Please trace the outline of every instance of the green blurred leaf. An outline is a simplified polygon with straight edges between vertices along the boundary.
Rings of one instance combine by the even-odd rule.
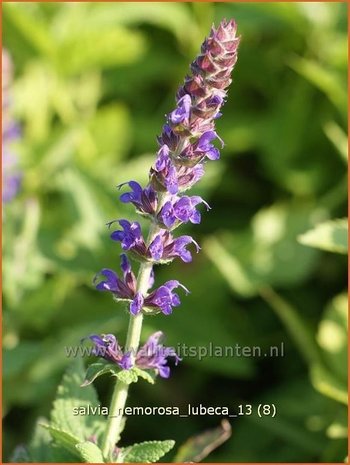
[[[100,429],[100,419],[93,415],[87,415],[85,416],[74,414],[74,410],[79,410],[79,408],[96,407],[99,405],[95,390],[92,385],[82,388],[81,385],[84,380],[85,370],[81,359],[76,359],[70,366],[63,378],[62,382],[58,388],[57,395],[53,405],[53,409],[51,413],[51,427],[63,431],[77,439],[73,447],[75,449],[75,444],[86,440]]]
[[[339,110],[344,116],[347,114],[347,94],[345,85],[336,73],[317,62],[310,59],[299,57],[295,57],[289,61],[290,66],[296,71],[322,91]]]
[[[182,445],[180,447],[173,461],[185,463],[190,462],[199,462],[208,456],[211,452],[229,439],[231,435],[231,425],[227,420],[223,420],[220,426],[199,434],[189,439]]]
[[[312,250],[306,251],[296,240],[297,235],[304,230],[305,226],[309,224],[312,211],[308,206],[279,204],[262,209],[252,218],[250,228],[242,232],[233,233],[228,231],[207,240],[204,245],[205,252],[215,264],[235,292],[243,296],[255,295],[258,289],[266,285],[276,286],[281,285],[291,285],[300,282],[313,271],[317,257],[317,252]]]
[[[89,365],[86,372],[84,381],[81,386],[84,387],[89,385],[97,378],[103,375],[104,374],[109,373],[116,374],[117,370],[117,366],[110,363],[97,362]]]
[[[334,121],[330,121],[324,125],[324,130],[327,136],[331,141],[337,149],[343,160],[347,163],[348,161],[348,140],[347,136],[341,127]]]
[[[326,308],[318,329],[317,340],[322,350],[323,362],[312,367],[311,375],[314,386],[322,393],[340,402],[347,404],[348,399],[347,394],[347,369],[348,365],[347,361],[348,323],[348,299],[346,294],[342,294],[335,297]]]
[[[80,443],[75,446],[84,462],[91,463],[104,463],[102,452],[99,447],[95,444],[89,441],[85,441],[87,442]]]
[[[4,6],[4,14],[7,21],[11,21],[11,26],[17,29],[26,41],[27,41],[39,52],[48,57],[52,57],[55,52],[55,44],[45,23],[39,20],[35,14],[31,13],[29,9],[17,3],[6,3]]]
[[[152,463],[156,462],[174,447],[175,443],[173,440],[166,440],[164,441],[148,441],[130,446],[119,450],[119,454],[123,457],[123,462],[140,463]]]
[[[59,44],[57,55],[57,61],[56,65],[60,71],[69,74],[76,74],[100,67],[107,68],[119,65],[126,65],[138,60],[145,52],[146,44],[143,36],[140,32],[133,31],[114,25],[113,29],[105,28],[98,30],[87,29],[85,22],[80,22],[84,27],[74,31]]]
[[[51,426],[52,425],[41,424],[42,427],[48,430],[53,440],[60,446],[61,446],[70,453],[74,454],[79,455],[75,446],[79,443],[79,439],[71,434],[61,429]]]
[[[311,376],[312,382],[315,388],[323,394],[337,401],[347,405],[348,401],[348,396],[346,384],[341,382],[331,371],[321,364],[317,364],[312,367],[311,372]]]
[[[298,241],[302,244],[332,252],[347,254],[348,246],[348,221],[346,217],[342,219],[332,220],[319,224],[313,229],[299,236],[298,237]]]

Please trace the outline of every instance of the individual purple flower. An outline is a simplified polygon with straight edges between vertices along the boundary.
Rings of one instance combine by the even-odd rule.
[[[168,228],[172,228],[174,225],[176,226],[181,223],[185,223],[190,222],[194,224],[199,224],[201,220],[201,216],[200,212],[196,208],[196,206],[201,203],[204,203],[209,211],[210,207],[202,198],[198,196],[184,196],[180,197],[174,196],[173,198],[165,203],[162,208],[158,215],[158,220],[164,225]]]
[[[160,180],[160,184],[156,187],[154,187],[156,191],[158,186],[162,191],[162,184],[168,192],[172,194],[176,194],[179,190],[179,186],[178,177],[176,169],[171,160],[169,154],[169,150],[168,146],[164,145],[159,149],[153,172],[155,173],[157,178]]]
[[[201,249],[194,239],[190,236],[186,235],[175,238],[173,236],[169,231],[161,230],[152,241],[147,251],[147,256],[151,261],[160,262],[167,262],[172,260],[177,257],[181,258],[184,262],[188,263],[192,260],[192,256],[190,252],[186,247],[192,243],[195,245],[197,252]]]
[[[179,287],[185,290],[186,294],[189,293],[188,289],[176,280],[172,280],[167,282],[154,291],[145,298],[144,302],[145,306],[161,311],[163,314],[168,315],[172,313],[173,307],[179,306],[181,302],[179,296],[173,290]]]
[[[91,354],[95,356],[101,357],[108,361],[118,364],[120,364],[123,358],[123,353],[119,345],[117,340],[113,334],[102,334],[101,336],[94,334],[90,335],[90,336],[83,338],[81,342],[85,341],[86,339],[90,339],[94,344]]]
[[[150,336],[144,345],[139,350],[137,354],[135,363],[139,368],[147,370],[148,369],[155,369],[161,377],[166,378],[170,377],[170,368],[167,364],[169,356],[175,358],[175,365],[177,365],[181,360],[172,347],[165,347],[159,342],[163,337],[163,333],[159,331]]]
[[[122,370],[128,370],[135,366],[144,370],[153,370],[163,378],[168,378],[170,374],[170,367],[167,365],[169,357],[174,357],[176,366],[181,359],[178,356],[173,348],[163,346],[159,340],[164,336],[162,332],[158,331],[150,336],[144,345],[139,349],[133,363],[131,351],[124,354],[114,335],[110,334],[100,336],[95,334],[90,335],[82,340],[90,339],[95,344],[91,354],[100,357],[119,366]]]
[[[132,203],[136,208],[139,213],[146,214],[154,214],[157,208],[157,195],[153,188],[149,186],[144,189],[135,181],[131,181],[126,183],[120,184],[118,187],[120,188],[125,185],[127,185],[131,188],[131,192],[126,192],[120,196],[120,200],[124,203]]]
[[[172,124],[176,125],[181,124],[188,123],[190,115],[191,103],[191,99],[190,95],[186,94],[181,98],[179,99],[177,108],[169,115],[169,119]]]
[[[146,254],[146,247],[145,242],[142,236],[141,227],[138,222],[133,222],[131,223],[127,220],[123,219],[117,221],[123,229],[114,231],[111,235],[111,239],[117,241],[121,242],[121,246],[123,250],[131,250],[137,254],[142,256]]]
[[[188,145],[186,147],[179,156],[179,159],[183,159],[186,160],[190,159],[197,163],[197,162],[201,161],[206,157],[210,160],[216,160],[220,158],[220,153],[218,149],[210,142],[218,137],[217,133],[213,130],[204,132],[196,143]]]
[[[121,267],[123,274],[123,279],[120,279],[117,274],[113,270],[105,268],[100,271],[94,278],[94,283],[97,290],[111,292],[117,300],[134,299],[136,291],[136,287],[137,283],[136,278],[133,272],[132,272],[130,263],[127,258],[125,254],[121,254]],[[104,278],[98,282],[100,275]]]

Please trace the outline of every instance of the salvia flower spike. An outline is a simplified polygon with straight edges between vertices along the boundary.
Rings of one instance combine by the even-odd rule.
[[[124,252],[121,256],[121,277],[112,270],[104,268],[94,280],[97,290],[110,292],[116,300],[127,302],[130,318],[126,344],[122,351],[114,335],[101,336],[95,335],[89,336],[95,345],[95,354],[117,364],[121,369],[129,370],[135,367],[148,370],[152,369],[162,377],[167,378],[171,373],[166,359],[172,355],[178,363],[179,357],[170,349],[160,345],[161,332],[155,332],[139,350],[143,315],[161,313],[169,316],[175,307],[180,306],[180,297],[175,290],[182,289],[187,295],[189,291],[178,280],[170,280],[155,289],[153,266],[170,262],[177,258],[186,263],[192,261],[192,251],[199,252],[200,247],[190,235],[175,235],[175,230],[184,223],[200,224],[202,205],[209,211],[208,202],[196,195],[187,195],[187,191],[202,178],[205,172],[205,163],[220,159],[220,149],[224,144],[216,131],[215,122],[219,118],[227,96],[227,89],[231,82],[231,73],[236,62],[239,39],[236,34],[236,23],[232,20],[222,20],[217,28],[213,26],[209,35],[202,44],[200,53],[190,66],[190,71],[176,95],[176,106],[167,116],[161,134],[158,138],[158,149],[155,161],[149,172],[149,184],[144,187],[132,180],[119,185],[121,202],[132,204],[139,215],[150,220],[150,227],[147,236],[143,234],[140,222],[121,219],[110,222],[108,226],[119,224],[111,233],[111,239],[119,243]],[[124,408],[127,398],[128,386],[118,379],[112,398],[110,412],[102,446],[103,455],[109,459],[115,447],[115,440],[121,429],[122,416],[118,413]],[[138,275],[134,274],[126,254],[140,263]]]
[[[221,116],[220,111],[226,99],[226,90],[231,82],[231,72],[236,62],[239,39],[236,35],[236,25],[234,21],[223,20],[215,30],[213,26],[209,35],[202,45],[200,54],[191,65],[191,71],[178,91],[176,98],[176,108],[168,114],[162,133],[158,139],[159,145],[156,161],[150,171],[150,183],[144,188],[134,180],[118,185],[119,190],[127,186],[131,189],[121,194],[120,199],[123,203],[130,203],[135,206],[136,212],[151,219],[159,228],[149,242],[143,236],[140,223],[122,219],[117,221],[121,228],[111,232],[111,239],[120,243],[122,249],[141,262],[147,261],[153,264],[167,263],[178,257],[186,263],[192,261],[192,254],[188,248],[193,244],[197,253],[200,248],[193,238],[186,236],[174,237],[171,231],[182,224],[188,222],[199,224],[201,220],[201,214],[198,208],[202,203],[209,210],[209,205],[200,197],[181,194],[194,185],[204,175],[204,165],[207,160],[217,160],[220,156],[219,149],[212,143],[216,138],[223,147],[223,142],[215,132],[215,120]],[[136,279],[133,273],[129,279],[129,284],[122,283],[113,271],[104,269],[100,272],[106,279],[96,285],[97,289],[111,291],[116,298],[132,301],[129,307],[130,313],[137,314],[145,307],[147,312],[149,297],[136,292]],[[153,291],[152,295],[156,295],[158,291]],[[169,310],[162,313],[170,314]]]

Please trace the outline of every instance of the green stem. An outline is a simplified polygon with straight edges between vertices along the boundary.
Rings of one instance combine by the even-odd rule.
[[[103,455],[107,460],[111,460],[111,455],[120,435],[122,424],[123,413],[127,399],[128,393],[129,385],[118,379],[115,385],[111,401],[106,429],[103,439],[102,446],[102,451]],[[137,316],[130,315],[129,323],[125,348],[125,352],[130,352],[132,360],[136,355],[140,342],[143,318],[143,314],[139,313]],[[137,280],[137,290],[144,295],[147,293],[149,286],[149,281],[152,269],[152,263],[148,262],[141,263]],[[159,230],[158,226],[152,222],[147,241],[148,246]]]

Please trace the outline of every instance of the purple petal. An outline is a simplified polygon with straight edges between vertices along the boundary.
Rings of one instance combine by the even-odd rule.
[[[131,265],[126,255],[127,254],[121,254],[121,268],[124,274],[124,275],[131,272]]]
[[[131,358],[131,353],[129,352],[122,356],[122,358],[119,363],[118,363],[121,368],[127,370],[131,369],[133,366],[133,364]]]
[[[149,247],[149,251],[152,258],[157,261],[161,259],[162,258],[164,249],[163,244],[163,240],[161,235],[157,235],[150,245]]]
[[[96,275],[94,279],[94,283],[96,287],[97,290],[114,292],[118,292],[119,288],[118,285],[118,281],[119,279],[117,275],[113,270],[107,269],[102,269],[99,274]],[[106,279],[105,281],[102,281],[96,285],[95,283],[99,275],[103,275]]]
[[[170,374],[170,368],[167,366],[161,365],[157,367],[160,377],[165,378],[169,378]]]
[[[162,221],[166,227],[171,228],[174,224],[176,220],[174,213],[173,205],[172,204],[170,200],[163,205],[160,215]]]
[[[206,152],[206,154],[207,158],[213,161],[220,159],[220,152],[217,148],[213,147],[212,148]]]
[[[172,164],[170,167],[169,165],[168,173],[165,179],[165,181],[166,187],[169,192],[170,193],[174,195],[178,192],[178,184],[177,173],[176,169]]]
[[[178,107],[171,113],[169,117],[170,121],[174,124],[179,124],[186,120],[186,122],[189,118],[191,106],[191,99],[190,95],[186,94],[178,101]]]
[[[144,299],[141,293],[139,292],[137,292],[134,299],[130,304],[130,312],[132,315],[136,315],[141,312],[144,301]]]
[[[155,168],[158,172],[161,171],[167,167],[170,161],[169,154],[169,148],[167,145],[163,145],[158,152],[158,154],[155,165]]]

